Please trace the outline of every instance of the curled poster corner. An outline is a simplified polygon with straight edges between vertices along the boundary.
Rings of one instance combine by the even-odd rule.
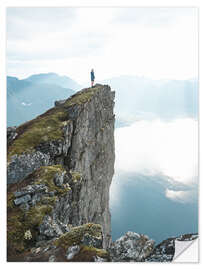
[[[183,241],[175,240],[175,253],[173,258],[173,262],[181,262],[186,263],[190,262],[193,263],[197,263],[199,262],[198,253],[199,242],[198,237],[197,239],[190,241]]]

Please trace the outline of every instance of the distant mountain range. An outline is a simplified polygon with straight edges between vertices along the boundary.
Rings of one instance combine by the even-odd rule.
[[[130,123],[136,120],[145,119],[161,118],[163,120],[172,120],[178,117],[197,117],[198,111],[198,81],[194,79],[190,80],[153,80],[148,78],[135,76],[121,76],[108,79],[101,82],[102,83],[110,85],[112,89],[116,91],[115,104],[115,110],[117,121],[117,125],[122,126],[126,123]]]
[[[82,87],[80,85],[68,77],[64,76],[60,76],[54,73],[49,73],[45,74],[39,74],[33,75],[25,79],[21,80],[15,77],[7,76],[7,125],[9,126],[18,125],[33,118],[42,113],[48,109],[54,106],[54,101],[67,98],[76,92],[75,91],[80,89]]]
[[[116,127],[120,127],[128,125],[137,120],[145,119],[150,120],[155,118],[159,118],[163,120],[172,120],[178,117],[190,117],[197,118],[198,112],[198,81],[194,79],[192,80],[153,80],[148,78],[135,76],[123,76],[125,75],[108,79],[99,82],[103,84],[108,84],[112,89],[116,91],[115,103]],[[54,105],[54,101],[67,98],[78,90],[82,89],[83,87],[67,76],[60,76],[55,73],[46,73],[42,74],[36,74],[22,80],[15,77],[7,77],[7,122],[8,126],[14,125],[18,125],[33,118],[42,113]]]
[[[81,86],[76,82],[70,78],[66,76],[61,76],[55,73],[41,73],[43,74],[38,74],[32,75],[25,80],[28,82],[35,83],[40,84],[38,83],[49,84],[53,84],[60,86],[64,88],[68,88],[73,90],[76,91],[80,90]]]

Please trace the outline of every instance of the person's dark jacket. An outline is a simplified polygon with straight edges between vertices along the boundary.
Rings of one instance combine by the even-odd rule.
[[[95,78],[94,71],[91,71],[91,81],[94,81]]]

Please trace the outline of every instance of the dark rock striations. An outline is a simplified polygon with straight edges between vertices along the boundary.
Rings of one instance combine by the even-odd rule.
[[[8,173],[7,177],[8,185],[8,260],[13,261],[19,260],[36,261],[67,261],[76,257],[80,260],[95,261],[108,261],[107,251],[102,251],[102,248],[107,248],[111,242],[110,229],[109,194],[109,189],[114,171],[114,124],[115,118],[113,113],[114,101],[114,95],[109,86],[97,84],[94,88],[88,88],[84,89],[62,102],[56,102],[56,106],[38,117],[16,128],[8,128]],[[67,240],[62,252],[63,256],[56,253],[62,248],[60,240],[64,238],[66,234],[78,229],[82,224],[90,224],[89,230],[100,224],[99,230],[100,238],[94,236],[87,230],[81,234],[81,240],[72,242]],[[50,250],[49,254],[43,251],[42,256],[43,245]],[[28,255],[23,256],[24,252]]]

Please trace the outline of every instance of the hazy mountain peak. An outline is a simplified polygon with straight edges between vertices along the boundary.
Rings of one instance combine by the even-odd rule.
[[[7,119],[8,125],[17,125],[29,120],[46,110],[53,106],[55,99],[61,99],[68,98],[69,96],[74,94],[78,86],[77,82],[65,76],[60,76],[55,73],[49,73],[45,74],[44,73],[40,74],[35,74],[25,79],[20,80],[17,77],[7,76],[7,105],[8,115]],[[25,105],[30,104],[29,107]]]
[[[69,77],[64,75],[62,76],[52,72],[48,72],[50,73],[44,73],[34,74],[25,79],[27,81],[35,83],[50,83],[58,85],[62,87],[67,88],[74,90],[79,90],[81,86],[75,81],[73,80]]]

